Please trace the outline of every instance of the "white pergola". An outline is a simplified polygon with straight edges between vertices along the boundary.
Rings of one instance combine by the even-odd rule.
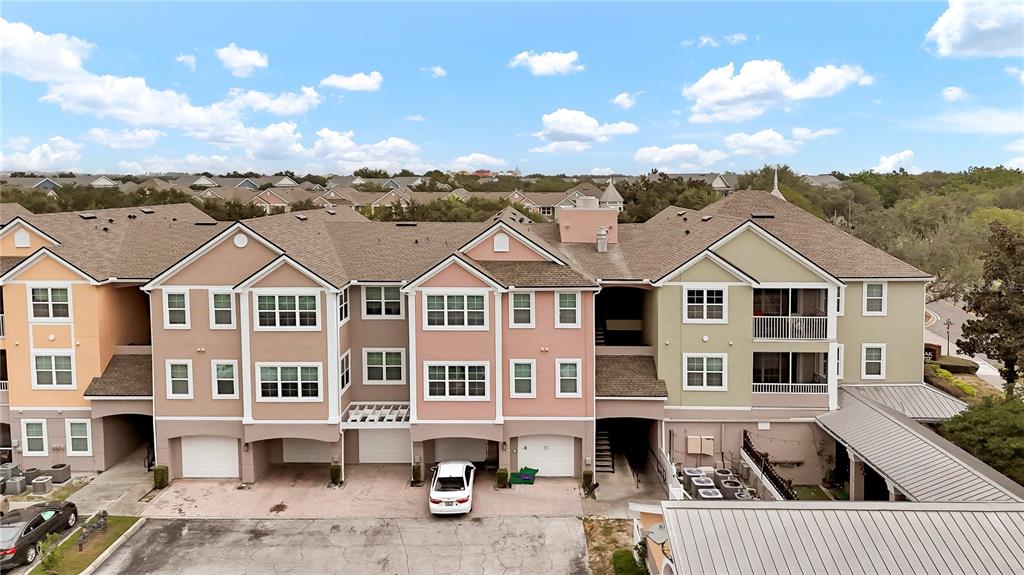
[[[348,405],[342,416],[341,427],[351,429],[408,428],[410,424],[410,406],[408,401],[372,401],[368,402],[353,402]]]

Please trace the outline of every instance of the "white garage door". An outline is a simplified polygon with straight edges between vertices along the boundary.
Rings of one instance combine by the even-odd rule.
[[[214,436],[189,436],[181,438],[182,477],[202,478],[239,477],[238,442],[237,438]]]
[[[283,461],[286,463],[331,463],[333,455],[330,443],[316,440],[292,438],[285,438],[283,441]]]
[[[574,453],[574,438],[570,436],[538,435],[520,436],[518,440],[518,464],[520,468],[527,467],[538,469],[538,476],[573,476],[575,468]]]
[[[444,438],[435,440],[435,459],[438,461],[452,461],[456,460],[477,461],[485,461],[487,457],[487,441],[482,439],[462,438]]]
[[[384,429],[376,430],[360,429],[358,433],[359,443],[359,463],[411,463],[411,438],[409,429]]]

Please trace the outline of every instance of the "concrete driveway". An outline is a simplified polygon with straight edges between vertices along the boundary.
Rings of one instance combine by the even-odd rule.
[[[511,518],[470,518],[347,519],[343,520],[150,520],[100,566],[97,574],[163,574],[180,573],[221,575],[298,574],[420,575],[451,574],[553,574],[584,575],[588,573],[584,531],[578,518],[523,517]]]
[[[410,487],[408,465],[351,465],[346,470],[346,483],[342,488],[329,487],[326,466],[289,464],[274,467],[250,487],[243,489],[234,481],[200,480],[177,480],[149,504],[144,513],[149,518],[223,518],[247,519],[288,518],[316,519],[327,518],[405,518],[428,517],[427,487]],[[571,478],[539,478],[534,485],[518,485],[502,490],[495,489],[493,475],[481,473],[475,481],[472,517],[538,516],[559,517],[577,517],[583,514],[582,500],[576,480]]]

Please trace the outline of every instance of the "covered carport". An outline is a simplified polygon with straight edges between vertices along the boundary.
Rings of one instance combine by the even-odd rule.
[[[129,456],[138,457],[138,464],[150,466],[153,462],[153,432],[152,359],[149,354],[119,354],[113,356],[101,376],[94,378],[84,393],[91,406],[91,431],[94,445],[93,454],[96,469],[100,471],[108,469]]]

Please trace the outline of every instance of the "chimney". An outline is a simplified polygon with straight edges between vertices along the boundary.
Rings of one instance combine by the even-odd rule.
[[[597,241],[596,243],[597,251],[603,253],[607,252],[608,246],[608,229],[603,226],[599,226],[596,231]]]
[[[617,207],[600,207],[598,198],[584,196],[576,199],[576,205],[572,207],[561,207],[556,210],[556,218],[559,227],[560,241],[564,243],[596,243],[600,251],[606,251],[608,244],[618,244],[618,230],[617,221],[619,213]]]

